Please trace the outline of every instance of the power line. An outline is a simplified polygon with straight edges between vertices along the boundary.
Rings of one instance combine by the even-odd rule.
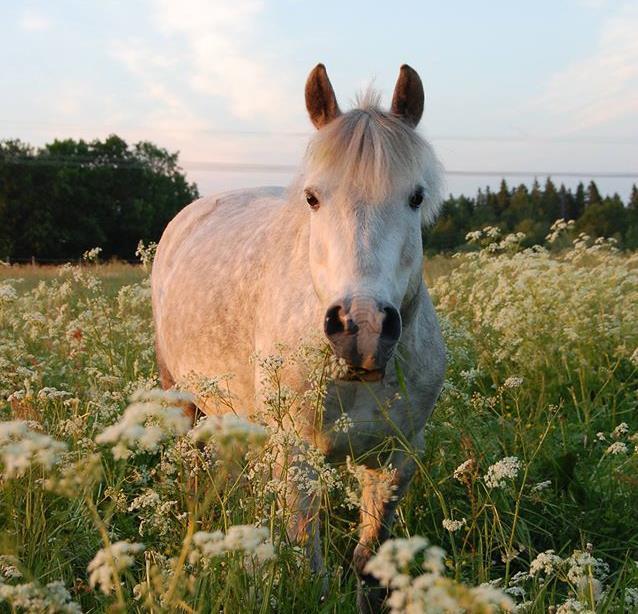
[[[623,179],[638,179],[638,171],[606,171],[596,170],[592,171],[570,170],[488,170],[446,169],[445,174],[450,176],[485,177],[531,177],[540,176],[610,178]],[[3,159],[9,163],[17,165],[24,165],[68,167],[106,167],[114,169],[153,169],[152,164],[145,164],[133,160],[129,161],[111,160],[107,158],[98,158],[67,156],[49,156],[41,158],[31,158],[16,156],[9,156]],[[186,171],[218,172],[291,174],[297,172],[300,166],[289,164],[275,164],[210,161],[184,161],[181,165]]]

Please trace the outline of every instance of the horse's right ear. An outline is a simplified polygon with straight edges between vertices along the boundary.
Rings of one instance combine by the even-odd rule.
[[[311,71],[308,77],[305,88],[305,97],[306,105],[311,121],[318,130],[333,120],[341,114],[336,98],[335,94],[329,79],[324,65],[320,63]]]

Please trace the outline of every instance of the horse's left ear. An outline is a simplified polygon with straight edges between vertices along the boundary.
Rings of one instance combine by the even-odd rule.
[[[305,88],[305,97],[306,105],[311,121],[318,130],[330,122],[341,114],[334,91],[329,79],[324,64],[318,64],[311,72],[308,77]]]
[[[396,84],[392,101],[391,112],[401,118],[412,127],[416,127],[421,119],[423,113],[425,96],[422,82],[417,72],[407,64],[401,65],[399,77]]]

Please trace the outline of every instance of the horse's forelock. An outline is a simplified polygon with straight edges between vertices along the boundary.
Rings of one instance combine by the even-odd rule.
[[[426,205],[423,209],[424,221],[429,222],[434,217],[442,199],[442,176],[441,167],[430,145],[412,128],[398,117],[379,108],[380,96],[375,90],[369,89],[357,98],[357,107],[342,115],[317,132],[309,143],[304,162],[304,175],[320,177],[331,185],[332,189],[346,191],[367,202],[382,203],[388,200],[400,187],[421,184],[425,188]]]

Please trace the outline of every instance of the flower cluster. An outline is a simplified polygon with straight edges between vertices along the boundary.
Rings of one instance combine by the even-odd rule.
[[[50,469],[60,459],[61,455],[67,448],[66,444],[55,440],[49,436],[30,429],[28,423],[22,420],[0,422],[0,456],[3,466],[2,475],[6,478],[14,478],[22,476],[32,465],[38,465],[46,469]]]
[[[24,584],[12,585],[4,584],[0,578],[0,603],[5,602],[15,611],[67,614],[82,614],[81,606],[73,601],[63,582],[57,581],[51,582],[44,586],[34,582]]]
[[[199,531],[193,535],[193,546],[189,558],[191,565],[196,565],[203,559],[219,557],[232,552],[240,552],[254,557],[259,561],[264,562],[274,557],[274,547],[269,538],[269,532],[266,528],[247,525],[236,525],[230,527],[225,534],[221,531],[207,532]]]
[[[119,541],[98,551],[87,567],[89,574],[89,582],[92,587],[99,586],[103,593],[108,594],[112,592],[116,584],[119,583],[119,574],[130,567],[134,561],[134,555],[144,550],[145,546],[139,543],[132,543],[125,541]]]
[[[514,607],[513,601],[503,592],[489,585],[474,587],[468,587],[443,575],[445,552],[439,548],[432,545],[423,537],[415,536],[410,538],[389,540],[382,544],[378,551],[366,564],[365,572],[375,577],[382,586],[393,589],[386,603],[392,614],[426,612],[454,612],[458,611],[485,612],[496,612],[503,609],[510,610]],[[420,566],[425,572],[414,577],[410,572],[410,567],[418,556],[424,558]]]
[[[489,467],[487,473],[483,478],[487,487],[491,489],[496,488],[504,488],[507,484],[506,480],[512,480],[516,478],[521,467],[521,463],[518,457],[506,457]]]
[[[96,442],[102,444],[116,444],[111,448],[115,459],[125,459],[136,453],[143,452],[154,452],[158,450],[160,443],[169,438],[186,433],[191,427],[190,419],[184,413],[182,405],[192,401],[192,394],[155,390],[153,391],[142,391],[133,396],[132,404],[128,406],[121,418],[117,423],[105,429],[101,434],[96,437]]]

